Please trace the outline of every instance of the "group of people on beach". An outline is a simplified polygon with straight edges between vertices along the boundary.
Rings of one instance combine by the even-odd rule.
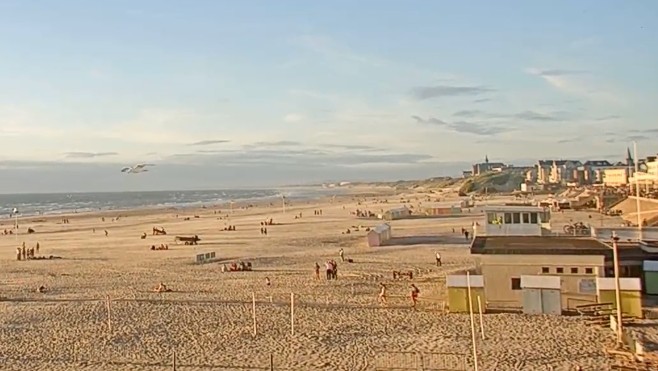
[[[40,245],[38,241],[35,247],[27,248],[25,242],[22,242],[22,247],[18,247],[17,250],[17,261],[24,260],[36,259],[36,254],[38,254],[40,249]]]
[[[338,266],[336,261],[332,259],[325,261],[326,279],[329,280],[337,280],[337,272]],[[320,278],[320,266],[316,261],[315,266],[315,275],[317,280],[321,279]]]

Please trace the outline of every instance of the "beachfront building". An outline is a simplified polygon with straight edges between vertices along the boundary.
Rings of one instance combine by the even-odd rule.
[[[395,220],[407,218],[412,215],[411,214],[411,210],[405,207],[401,207],[399,208],[389,209],[382,214],[380,215],[380,219],[389,220]]]
[[[562,310],[572,309],[579,305],[597,303],[596,277],[603,277],[605,272],[605,263],[606,253],[611,252],[610,248],[600,241],[590,238],[526,236],[478,236],[472,241],[470,253],[480,255],[480,267],[485,286],[485,294],[488,308],[513,309],[521,310],[523,306],[523,293],[522,276],[557,276],[561,279],[560,300]]]
[[[368,232],[366,236],[366,240],[368,247],[377,247],[382,246],[391,239],[391,227],[388,223],[384,223],[375,227]]]
[[[626,187],[629,183],[629,178],[632,174],[632,170],[627,166],[614,166],[603,170],[602,180],[604,185],[608,187]]]
[[[445,216],[458,215],[462,213],[462,209],[461,205],[454,205],[450,206],[435,206],[424,208],[423,212],[427,216]]]
[[[484,208],[485,215],[484,220],[480,223],[484,228],[475,226],[478,230],[473,231],[475,236],[483,235],[488,236],[540,236],[550,232],[550,209],[534,206],[488,206]]]
[[[489,172],[500,172],[508,167],[506,164],[497,162],[489,162],[488,156],[485,156],[485,161],[482,163],[477,163],[473,165],[471,174],[474,176],[480,175]]]
[[[580,161],[568,160],[539,160],[535,167],[537,171],[537,182],[540,184],[561,184],[573,181],[575,172],[579,166],[583,166]]]

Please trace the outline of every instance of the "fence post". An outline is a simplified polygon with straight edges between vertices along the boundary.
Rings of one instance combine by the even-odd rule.
[[[420,370],[423,371],[424,369],[424,362],[423,353],[421,353],[419,352],[418,354],[420,362]],[[418,367],[417,368],[418,370]]]
[[[253,326],[253,336],[255,337],[257,334],[257,328],[256,309],[256,304],[255,293],[252,292],[252,306]]]
[[[290,319],[291,323],[291,335],[294,336],[294,293],[291,292],[291,299],[290,297],[291,303]]]
[[[172,359],[173,371],[176,371],[177,369],[177,360],[176,353],[174,350],[172,353]]]
[[[270,371],[274,371],[274,368],[273,355],[274,354],[270,353],[270,365],[269,367]]]
[[[107,295],[106,300],[107,312],[108,334],[111,334],[112,329],[111,328],[111,300],[110,295]]]

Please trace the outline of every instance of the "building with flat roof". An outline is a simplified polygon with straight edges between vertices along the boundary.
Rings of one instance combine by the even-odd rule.
[[[487,307],[492,308],[521,309],[523,305],[523,294],[521,284],[521,275],[548,275],[560,277],[562,283],[560,300],[563,310],[572,309],[579,305],[597,303],[596,277],[604,277],[606,253],[610,251],[609,247],[596,239],[590,238],[535,236],[476,236],[471,243],[471,253],[480,255],[480,268],[485,284],[485,296],[487,300]]]
[[[612,242],[589,237],[535,236],[476,236],[471,243],[471,253],[480,256],[481,273],[485,281],[485,295],[490,307],[520,308],[522,297],[520,282],[521,275],[552,275],[562,277],[562,299],[563,309],[571,309],[578,305],[596,302],[596,287],[592,277],[614,277],[613,253]],[[620,277],[641,278],[643,288],[646,274],[644,267],[644,262],[658,260],[658,242],[646,241],[618,241],[618,252]]]

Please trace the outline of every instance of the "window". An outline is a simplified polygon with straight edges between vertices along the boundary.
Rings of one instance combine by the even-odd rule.
[[[572,267],[570,270],[571,274],[577,274],[579,273],[579,269],[576,267]]]
[[[507,224],[512,224],[512,214],[510,213],[505,213],[504,216],[504,223]]]
[[[549,267],[542,267],[542,273],[546,273],[545,274],[550,272],[550,271]]]
[[[498,220],[496,213],[489,212],[491,213],[487,213],[487,218],[488,224],[497,224],[497,218]]]
[[[530,223],[533,224],[539,224],[538,221],[538,214],[534,212],[530,214]]]
[[[520,278],[512,278],[511,281],[511,286],[512,290],[521,290],[521,283]]]
[[[579,283],[579,292],[583,294],[596,294],[597,290],[596,281],[595,279],[581,279]],[[590,268],[585,268],[588,269],[592,269]]]
[[[585,268],[585,272],[586,274],[590,274],[594,273],[594,269],[590,268]]]
[[[516,224],[521,224],[520,213],[514,213],[512,214],[513,218],[513,223]]]
[[[523,218],[523,223],[525,224],[529,224],[530,222],[530,214],[526,213],[524,213],[522,214]]]
[[[562,267],[558,267],[557,269],[556,267],[556,273],[560,274],[564,273],[564,269]]]

